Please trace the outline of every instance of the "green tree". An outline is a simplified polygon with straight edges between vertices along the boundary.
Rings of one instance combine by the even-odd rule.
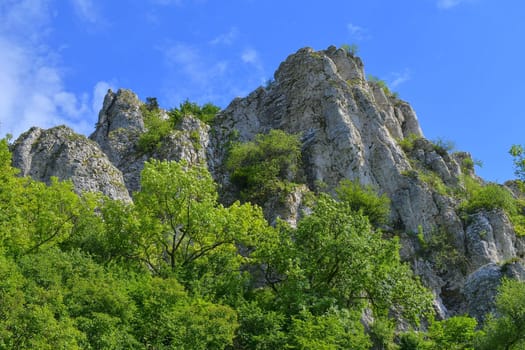
[[[140,110],[142,114],[146,131],[141,134],[137,142],[137,146],[140,151],[144,153],[153,153],[161,147],[163,141],[170,133],[174,129],[169,119],[163,117],[162,112],[158,107],[156,100],[152,101],[148,100],[146,104],[142,105]]]
[[[428,336],[432,341],[433,345],[428,348],[437,350],[441,349],[464,350],[474,349],[474,341],[482,335],[479,331],[476,331],[477,323],[476,319],[466,316],[456,316],[444,320],[435,322],[430,325],[428,332]]]
[[[86,209],[86,202],[73,191],[73,184],[69,181],[59,181],[55,178],[51,178],[51,184],[47,185],[29,178],[20,178],[15,175],[19,172],[11,166],[11,155],[8,149],[6,140],[1,140],[0,145],[0,171],[1,175],[0,188],[0,245],[8,254],[19,255],[31,253],[65,241],[78,229],[78,222],[83,215],[92,208]]]
[[[515,174],[520,180],[525,181],[525,150],[523,146],[521,145],[512,145],[511,149],[509,150],[509,154],[513,157],[513,161],[515,169]]]
[[[363,186],[358,181],[342,180],[336,191],[338,199],[348,204],[353,211],[359,212],[365,216],[367,216],[371,224],[375,226],[379,226],[388,222],[390,211],[390,199],[384,194],[380,196],[371,186]]]
[[[276,270],[273,275],[286,277],[275,281],[270,279],[269,283],[274,286],[285,309],[297,312],[306,306],[316,313],[324,312],[333,305],[344,308],[361,310],[366,307],[372,308],[377,316],[385,316],[394,310],[407,319],[417,323],[419,317],[430,309],[430,295],[414,277],[409,267],[400,262],[398,239],[383,239],[381,233],[374,231],[366,218],[353,210],[349,204],[343,201],[337,201],[325,194],[320,194],[311,214],[301,220],[296,229],[281,226],[281,242],[269,252],[262,250],[257,254],[265,255],[269,262],[269,268]]]
[[[151,161],[146,163],[142,173],[141,190],[135,197],[136,207],[137,227],[138,245],[142,259],[148,262],[150,268],[159,273],[166,267],[177,274],[182,282],[188,287],[193,284],[196,288],[199,281],[208,281],[212,284],[226,283],[240,275],[239,266],[244,259],[238,252],[237,246],[253,247],[257,246],[257,242],[272,231],[263,217],[261,209],[248,204],[233,203],[229,208],[218,204],[216,186],[206,168],[202,166],[191,166],[184,162]]]
[[[353,43],[351,44],[345,44],[341,45],[341,49],[345,50],[346,52],[351,54],[353,56],[357,55],[359,51],[359,48],[357,44]]]
[[[521,281],[505,279],[500,286],[495,305],[496,311],[494,315],[488,317],[483,328],[486,335],[480,339],[479,349],[504,350],[516,350],[525,348],[525,283]]]
[[[270,196],[279,193],[286,193],[294,182],[298,181],[301,156],[301,144],[298,136],[288,134],[280,130],[272,130],[267,134],[257,134],[254,141],[235,144],[230,150],[226,164],[231,174],[232,181],[240,188],[242,198],[262,205]]]
[[[175,125],[182,120],[182,118],[189,116],[196,118],[200,120],[206,124],[212,124],[216,114],[220,111],[220,107],[214,105],[210,103],[207,103],[202,106],[200,106],[196,103],[186,100],[180,104],[178,108],[171,109],[168,113],[170,116],[171,122]]]
[[[137,339],[148,349],[223,349],[232,344],[235,331],[237,327],[236,313],[229,307],[210,303],[196,298],[190,298],[179,283],[173,278],[164,278],[144,276],[140,279],[135,281],[131,287],[130,293],[138,306],[138,312],[134,320],[134,328]]]
[[[290,331],[288,348],[306,350],[325,350],[348,349],[365,350],[370,348],[371,343],[364,331],[364,327],[360,321],[360,313],[344,310],[330,309],[324,314],[317,316],[305,310],[301,311],[298,315],[293,317]]]

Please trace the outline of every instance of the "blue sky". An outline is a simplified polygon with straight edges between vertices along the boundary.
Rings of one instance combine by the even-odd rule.
[[[454,141],[456,149],[468,151],[484,165],[477,172],[487,180],[502,182],[514,177],[511,157],[507,153],[511,144],[525,144],[525,108],[522,103],[525,99],[525,0],[366,0],[314,1],[266,0],[0,0],[0,135],[21,133],[33,125],[48,127],[65,123],[81,133],[90,134],[93,130],[103,97],[108,88],[131,88],[142,100],[149,96],[157,97],[162,107],[172,108],[187,98],[201,103],[212,102],[224,108],[235,96],[244,96],[272,77],[279,64],[290,54],[305,46],[320,50],[329,46],[355,43],[365,64],[365,71],[384,80],[415,108],[426,138]]]

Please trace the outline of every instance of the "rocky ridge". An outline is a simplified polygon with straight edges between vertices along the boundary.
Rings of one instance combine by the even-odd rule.
[[[255,135],[277,129],[301,135],[303,166],[306,181],[300,191],[291,195],[282,207],[269,202],[265,210],[271,221],[278,215],[293,224],[300,212],[302,195],[305,191],[316,191],[321,185],[331,191],[343,179],[359,180],[362,184],[371,185],[391,199],[391,225],[384,228],[386,233],[399,236],[402,244],[402,257],[434,292],[436,310],[443,317],[465,312],[481,319],[494,295],[502,276],[525,277],[522,263],[525,252],[525,240],[516,235],[508,216],[502,210],[480,211],[468,217],[460,215],[460,199],[447,189],[463,191],[463,176],[475,176],[471,167],[465,166],[470,157],[467,153],[450,153],[424,138],[415,113],[409,104],[399,99],[378,83],[366,80],[363,64],[359,58],[344,50],[331,47],[323,52],[305,48],[289,56],[276,71],[274,81],[264,88],[260,87],[245,98],[238,98],[217,115],[212,128],[190,116],[185,117],[152,153],[143,152],[137,147],[140,136],[147,131],[141,110],[142,102],[130,90],[108,91],[94,133],[87,139],[64,127],[42,130],[35,127],[19,137],[13,146],[14,165],[22,169],[22,173],[47,182],[51,176],[72,180],[77,191],[99,191],[115,199],[130,200],[130,194],[139,189],[140,172],[146,159],[186,160],[191,163],[207,163],[211,172],[221,187],[224,202],[233,200],[228,174],[224,165],[228,142],[253,140]]]

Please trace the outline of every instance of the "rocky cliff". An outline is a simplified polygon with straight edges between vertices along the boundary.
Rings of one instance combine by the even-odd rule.
[[[455,195],[465,190],[464,176],[475,177],[468,153],[452,153],[424,138],[415,113],[409,104],[399,99],[380,84],[366,79],[363,64],[359,58],[341,49],[331,47],[323,52],[305,48],[289,56],[276,71],[274,80],[266,87],[260,87],[245,98],[237,98],[224,110],[217,115],[211,128],[191,116],[184,117],[173,131],[151,152],[141,151],[138,146],[139,137],[147,131],[141,109],[143,104],[131,90],[108,91],[94,132],[89,140],[64,127],[43,130],[34,128],[21,136],[13,146],[14,164],[25,174],[47,182],[51,175],[72,180],[78,191],[100,191],[113,198],[129,200],[129,194],[139,189],[140,172],[146,159],[152,158],[207,163],[211,172],[223,190],[223,201],[234,200],[229,177],[224,165],[228,142],[253,140],[255,135],[277,129],[301,135],[304,184],[300,192],[318,190],[319,185],[332,191],[342,179],[352,179],[374,187],[391,199],[391,225],[383,228],[386,234],[399,236],[402,243],[402,258],[411,264],[416,272],[435,294],[435,306],[442,318],[466,311],[480,319],[493,299],[497,285],[503,276],[524,277],[522,259],[525,253],[525,241],[517,236],[507,215],[502,210],[480,211],[468,216],[460,211],[462,197]],[[270,219],[281,216],[293,223],[301,208],[301,193],[294,193],[281,207],[268,203],[266,212]]]

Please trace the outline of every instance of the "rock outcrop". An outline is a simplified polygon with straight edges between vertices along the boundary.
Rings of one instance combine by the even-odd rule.
[[[140,189],[140,173],[147,159],[185,160],[191,163],[206,163],[221,189],[224,202],[236,200],[225,164],[228,146],[233,141],[252,141],[256,135],[278,129],[300,135],[302,144],[302,170],[306,182],[283,202],[267,202],[264,209],[270,219],[283,218],[293,225],[301,214],[303,193],[321,188],[332,192],[342,179],[356,180],[365,185],[371,185],[391,199],[391,225],[384,228],[389,234],[399,236],[402,244],[401,255],[434,293],[436,309],[442,318],[466,311],[477,317],[490,309],[494,294],[503,276],[524,278],[523,259],[525,252],[525,240],[516,236],[511,222],[503,211],[480,211],[471,215],[461,212],[461,193],[465,191],[465,175],[479,181],[474,175],[472,158],[465,152],[450,154],[446,149],[424,138],[415,113],[408,103],[401,100],[380,84],[366,79],[363,64],[359,58],[344,50],[331,47],[323,52],[305,48],[289,56],[276,71],[274,81],[264,88],[260,87],[245,98],[237,98],[224,110],[217,115],[211,128],[192,116],[184,116],[157,147],[147,152],[139,148],[139,140],[148,130],[143,116],[142,103],[134,93],[128,90],[108,91],[96,128],[89,140],[63,127],[48,130],[32,129],[20,137],[13,147],[14,164],[22,169],[22,173],[47,182],[50,176],[72,179],[77,191],[96,190],[122,200],[129,200],[129,194]]]
[[[151,158],[163,160],[185,160],[192,164],[206,161],[206,151],[208,144],[208,135],[209,127],[191,116],[184,117],[167,137],[163,140],[161,145],[152,152],[145,152],[138,147],[139,137],[147,131],[141,110],[142,103],[131,90],[120,89],[115,93],[109,90],[104,101],[94,133],[89,138],[99,144],[102,150],[106,153],[113,164],[122,171],[127,188],[131,194],[140,189],[140,174],[146,161]]]
[[[494,284],[491,274],[479,274],[478,270],[487,264],[501,264],[511,257],[522,256],[520,239],[518,241],[504,212],[478,213],[465,222],[460,215],[459,207],[461,200],[453,194],[465,191],[462,176],[473,176],[472,160],[468,154],[463,152],[452,155],[441,146],[424,139],[415,114],[409,104],[397,98],[381,85],[366,80],[361,60],[344,50],[331,47],[323,52],[305,48],[290,56],[281,64],[275,75],[275,80],[265,88],[259,88],[245,98],[237,98],[217,116],[211,143],[210,169],[226,191],[230,185],[227,172],[223,167],[225,155],[224,140],[252,141],[257,134],[279,129],[302,136],[303,171],[306,175],[307,186],[315,192],[319,183],[331,191],[343,179],[359,180],[362,184],[374,186],[381,193],[386,193],[392,201],[391,231],[402,236],[404,258],[434,292],[436,299],[436,309],[443,318],[464,311],[476,313],[472,306],[482,302],[491,305],[491,299],[475,300],[479,296],[469,293],[465,283],[476,272],[476,282]],[[429,242],[436,242],[436,235],[443,235],[442,242],[433,248],[443,250],[440,254],[423,251],[419,239]],[[454,259],[447,259],[446,254],[454,254]],[[416,239],[416,231],[423,235]]]
[[[12,147],[13,157],[13,165],[21,170],[21,175],[30,176],[35,179],[49,184],[51,177],[56,177],[61,180],[72,180],[76,192],[100,192],[112,198],[127,201],[131,200],[123,180],[122,173],[114,166],[100,149],[97,144],[83,136],[77,134],[65,126],[60,126],[45,130],[34,127],[19,137]]]

